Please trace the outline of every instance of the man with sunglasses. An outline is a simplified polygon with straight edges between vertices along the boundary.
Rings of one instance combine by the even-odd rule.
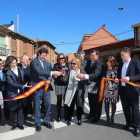
[[[77,78],[82,79],[88,79],[89,81],[89,83],[94,83],[93,89],[89,92],[88,93],[88,98],[89,102],[90,112],[88,116],[87,115],[86,119],[94,118],[93,119],[91,122],[95,123],[100,119],[102,107],[102,101],[99,103],[98,104],[99,90],[101,78],[102,66],[102,62],[98,59],[99,57],[99,51],[97,50],[92,50],[90,54],[90,59],[87,63],[86,68],[85,66],[85,70],[87,74],[81,74],[81,73],[77,75]]]

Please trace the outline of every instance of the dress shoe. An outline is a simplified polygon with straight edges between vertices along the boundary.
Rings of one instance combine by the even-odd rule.
[[[140,130],[135,130],[134,134],[137,138],[138,137],[140,136]]]
[[[77,124],[80,126],[82,125],[82,121],[80,120],[79,119]]]
[[[71,125],[71,121],[67,121],[67,125],[70,126]]]
[[[37,126],[36,124],[36,131],[39,132],[41,131],[41,126]]]
[[[84,118],[86,119],[91,119],[92,117],[93,116],[89,115]]]
[[[52,129],[53,128],[51,124],[50,123],[48,124],[44,123],[44,127],[45,125],[48,129]]]
[[[108,126],[110,124],[109,121],[106,121],[105,126]]]
[[[17,127],[21,130],[24,130],[24,128],[22,125],[20,126]]]
[[[95,123],[99,121],[99,118],[95,118],[90,122]]]
[[[114,125],[114,120],[111,120],[110,124],[113,125]]]
[[[129,129],[130,125],[126,125],[122,127],[122,129],[127,130]]]
[[[60,122],[61,120],[61,116],[57,116],[57,122]]]
[[[17,126],[12,126],[11,130],[17,129],[16,128]]]

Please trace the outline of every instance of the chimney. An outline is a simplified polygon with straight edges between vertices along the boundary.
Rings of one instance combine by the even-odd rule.
[[[105,29],[105,24],[101,27]]]
[[[12,20],[11,23],[12,26],[14,24]]]

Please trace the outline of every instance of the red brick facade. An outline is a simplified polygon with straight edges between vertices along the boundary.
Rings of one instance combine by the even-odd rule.
[[[86,50],[92,48],[94,48],[104,45],[114,42],[118,41],[118,39],[117,39],[112,35],[105,29],[105,25],[102,26],[104,27],[102,27],[92,34],[85,34],[79,47],[77,51],[77,52]]]

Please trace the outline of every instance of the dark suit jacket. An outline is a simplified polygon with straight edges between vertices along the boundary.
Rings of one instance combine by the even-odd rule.
[[[23,91],[24,80],[23,73],[19,67],[18,68],[21,74],[21,79],[22,83],[21,84],[17,84],[15,75],[14,74],[11,69],[7,71],[6,76],[7,85],[6,88],[6,97],[7,99],[11,99],[17,96],[18,96],[18,90],[19,88],[22,92],[23,94],[24,90]],[[17,107],[17,102],[16,100],[14,101],[8,101],[7,104],[9,109],[11,110],[15,110]],[[27,101],[26,103],[26,99],[22,99],[24,105],[26,105]]]
[[[48,79],[51,75],[51,72],[52,68],[50,63],[46,61],[43,62],[44,66],[44,71],[43,69],[39,59],[38,58],[37,56],[35,59],[33,59],[30,65],[30,79],[31,83],[30,81],[31,86],[33,86],[37,84],[39,82],[44,79]],[[39,91],[34,92],[37,94],[38,92]],[[44,88],[44,87],[45,86],[41,87]]]
[[[22,70],[24,76],[24,69],[22,64],[20,63],[19,62],[17,66]],[[28,81],[27,81],[24,79],[24,83],[26,84],[28,82],[29,85],[30,81],[30,76]],[[27,69],[30,75],[30,66],[28,64]]]
[[[81,63],[81,64],[83,68],[84,70],[87,64],[87,61],[85,60],[84,59]]]
[[[139,84],[140,76],[140,65],[138,61],[134,60],[131,59],[129,64],[128,67],[126,74],[126,76],[129,76],[130,78],[130,82],[135,82],[133,83]],[[139,87],[131,86],[133,85],[126,84],[127,95],[132,98],[135,99],[137,99],[139,95]],[[121,79],[121,74],[123,63],[122,61],[120,64],[119,62],[118,71],[118,79]],[[121,94],[121,81],[119,84],[119,94]]]
[[[92,65],[91,67],[91,60],[89,60],[88,59],[87,64],[85,68],[86,73],[89,75],[89,79],[90,81],[94,81],[96,83],[93,89],[94,91],[98,91],[96,92],[98,93],[100,85],[101,77],[102,67],[102,63],[98,58]]]

